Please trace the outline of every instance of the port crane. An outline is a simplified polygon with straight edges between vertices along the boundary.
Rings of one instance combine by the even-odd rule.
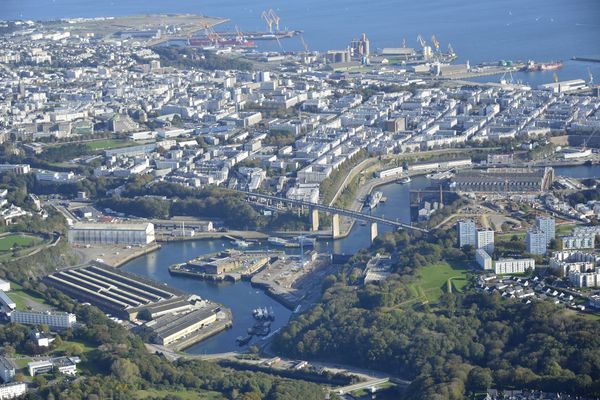
[[[303,46],[305,53],[307,53],[308,55],[309,49],[309,48],[302,34],[301,33],[300,38],[301,42]]]
[[[588,83],[590,86],[593,85],[593,76],[590,68],[588,66],[587,70],[588,72],[588,76],[589,80]]]
[[[268,14],[271,19],[275,24],[275,31],[278,32],[279,32],[279,25],[280,17],[275,13],[273,9],[269,9],[268,12]]]
[[[426,47],[426,43],[422,36],[420,35],[418,35],[417,38],[417,40],[420,46],[424,49]]]
[[[272,33],[273,31],[272,26],[273,28],[273,22],[274,22],[268,11],[263,11],[261,15],[261,16],[265,21],[267,25],[268,29],[268,31]]]
[[[456,54],[451,44],[449,42],[448,47],[448,53],[450,56],[454,56]]]
[[[439,42],[435,36],[434,33],[431,38],[431,40],[434,46],[435,50],[439,52],[440,47],[440,43]]]

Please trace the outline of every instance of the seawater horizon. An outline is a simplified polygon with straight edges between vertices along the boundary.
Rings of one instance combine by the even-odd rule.
[[[571,61],[572,56],[600,56],[600,4],[595,0],[532,0],[525,2],[518,0],[469,2],[462,0],[434,0],[426,4],[409,1],[375,0],[367,2],[354,0],[335,0],[325,3],[316,0],[276,2],[261,0],[250,0],[242,2],[209,0],[203,1],[181,0],[166,1],[150,0],[137,0],[100,2],[96,0],[2,0],[0,4],[0,19],[18,19],[49,20],[65,18],[113,16],[168,13],[191,13],[226,18],[230,21],[217,29],[234,29],[236,25],[243,31],[267,30],[261,16],[262,11],[272,8],[280,15],[282,28],[304,30],[303,36],[310,49],[320,51],[343,48],[354,38],[365,32],[369,38],[373,49],[400,46],[404,38],[409,46],[417,47],[416,38],[420,33],[428,42],[434,33],[444,49],[450,42],[460,57],[457,62],[469,61],[474,64],[486,61],[510,60],[563,61],[564,67],[556,72],[560,80],[575,79],[588,79],[588,69],[595,75],[600,76],[600,63]],[[554,73],[518,74],[514,78],[535,85],[552,82]],[[303,47],[298,37],[281,41],[284,50],[299,50]],[[274,50],[280,48],[273,42],[265,47]],[[498,76],[480,79],[498,81]]]

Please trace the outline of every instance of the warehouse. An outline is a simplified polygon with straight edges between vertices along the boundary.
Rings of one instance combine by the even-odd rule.
[[[471,170],[458,172],[452,180],[451,187],[458,191],[469,192],[519,192],[523,193],[532,192],[540,192],[548,190],[551,186],[554,179],[554,173],[552,168],[536,169],[514,168],[491,168],[485,171]]]
[[[95,245],[110,245],[115,244],[138,245],[146,245],[155,242],[154,224],[150,223],[140,223],[136,224],[132,223],[125,224],[121,223],[77,223],[69,229],[68,236],[68,240],[70,244]]]
[[[156,334],[156,342],[162,345],[168,345],[180,339],[193,333],[217,320],[217,311],[209,308],[201,308],[184,315],[165,315],[147,324]]]
[[[114,269],[93,265],[56,272],[43,279],[45,283],[62,291],[66,294],[79,300],[92,303],[101,309],[124,319],[134,320],[142,309],[147,309],[153,317],[159,316],[166,313],[183,311],[191,308],[198,297],[186,295],[172,288],[142,278],[132,274],[128,274]]]

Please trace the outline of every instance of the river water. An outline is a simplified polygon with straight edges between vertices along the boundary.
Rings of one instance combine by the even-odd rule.
[[[234,340],[239,336],[245,336],[247,329],[253,325],[252,310],[257,307],[272,307],[276,315],[272,328],[277,330],[286,324],[292,313],[262,291],[251,286],[249,282],[230,283],[230,282],[217,283],[172,276],[168,273],[168,267],[173,264],[187,261],[195,257],[233,247],[229,240],[200,240],[165,243],[160,250],[135,259],[122,267],[126,271],[138,274],[190,293],[195,293],[203,297],[225,305],[232,310],[234,321],[232,329],[212,337],[186,350],[193,354],[208,354],[234,351],[238,348]],[[429,180],[423,176],[415,177],[407,184],[389,184],[378,188],[387,199],[386,203],[380,205],[372,212],[375,215],[410,223],[410,190],[423,189],[429,186]],[[319,251],[332,251],[337,254],[352,254],[359,249],[368,247],[370,240],[369,227],[356,223],[348,237],[333,241],[320,241],[318,247]],[[576,178],[600,177],[600,165],[589,166],[555,167],[557,175]],[[388,231],[392,228],[379,226],[379,233]],[[254,338],[252,343],[262,343]]]

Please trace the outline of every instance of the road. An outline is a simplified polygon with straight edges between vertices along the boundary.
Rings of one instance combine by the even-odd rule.
[[[403,385],[410,385],[410,381],[397,378],[392,376],[386,372],[363,369],[351,366],[324,362],[309,362],[308,364],[317,369],[323,369],[332,373],[341,373],[355,376],[362,381],[352,385],[330,389],[337,393],[344,393],[365,388],[375,387],[389,381]],[[205,355],[199,354],[189,354],[175,351],[164,346],[146,343],[146,348],[152,353],[159,353],[169,360],[174,361],[179,359],[192,360],[203,360],[207,361],[230,360],[251,365],[266,364],[266,362],[273,359],[264,357],[254,360],[240,359],[236,357],[242,353],[232,352]],[[295,360],[279,357],[277,365],[284,368],[291,368],[303,360]]]

